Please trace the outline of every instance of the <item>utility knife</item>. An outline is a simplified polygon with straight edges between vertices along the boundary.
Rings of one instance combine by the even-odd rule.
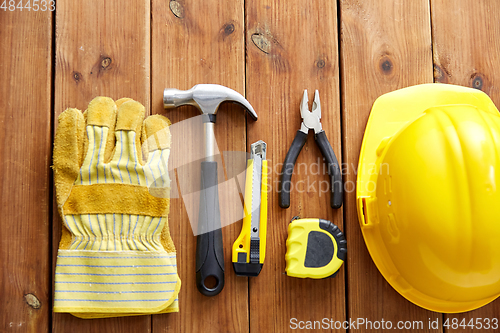
[[[233,267],[236,274],[242,276],[258,276],[262,268],[265,256],[266,244],[267,216],[268,164],[266,158],[266,150],[267,146],[264,141],[260,140],[251,145],[251,151],[250,158],[247,162],[247,168],[245,186],[244,209],[244,215],[241,233],[240,234],[233,245],[232,257]]]

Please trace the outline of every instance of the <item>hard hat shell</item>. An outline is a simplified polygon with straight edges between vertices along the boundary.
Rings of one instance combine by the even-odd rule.
[[[480,90],[445,84],[424,84],[403,89],[383,95],[375,101],[367,125],[361,149],[357,182],[357,201],[358,217],[365,242],[372,258],[384,278],[403,296],[413,303],[432,311],[452,313],[469,311],[480,307],[500,296],[500,115],[490,98]]]

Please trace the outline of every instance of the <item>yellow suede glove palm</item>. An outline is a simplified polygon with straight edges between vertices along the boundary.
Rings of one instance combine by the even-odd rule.
[[[91,101],[86,112],[82,114],[78,109],[68,109],[60,115],[54,143],[54,172],[58,209],[63,220],[63,231],[56,262],[54,312],[70,312],[77,316],[87,318],[154,313],[177,312],[180,281],[177,272],[175,248],[169,233],[168,222],[170,182],[168,177],[167,166],[171,142],[168,118],[156,115],[144,119],[145,109],[141,104],[130,99],[113,100],[105,97],[98,97]]]

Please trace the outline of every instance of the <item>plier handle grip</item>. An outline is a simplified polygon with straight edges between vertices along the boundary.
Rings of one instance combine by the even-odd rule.
[[[279,206],[287,209],[290,205],[290,194],[291,180],[296,160],[306,141],[309,130],[313,129],[315,133],[315,141],[324,157],[328,167],[328,173],[330,177],[330,191],[331,193],[330,204],[332,208],[337,209],[342,206],[343,196],[343,187],[342,178],[337,158],[325,133],[320,122],[321,116],[321,108],[318,89],[316,90],[311,112],[308,108],[308,100],[307,91],[305,89],[301,103],[300,109],[302,120],[301,129],[297,131],[296,135],[287,153],[283,166],[279,188]]]

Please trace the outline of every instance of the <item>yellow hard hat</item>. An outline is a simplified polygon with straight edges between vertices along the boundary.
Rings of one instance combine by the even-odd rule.
[[[500,296],[500,114],[489,97],[479,90],[446,84],[423,84],[385,94],[375,101],[367,125],[361,149],[357,182],[357,206],[359,222],[370,255],[381,273],[391,286],[409,301],[432,311],[452,313],[469,311],[481,307]]]

